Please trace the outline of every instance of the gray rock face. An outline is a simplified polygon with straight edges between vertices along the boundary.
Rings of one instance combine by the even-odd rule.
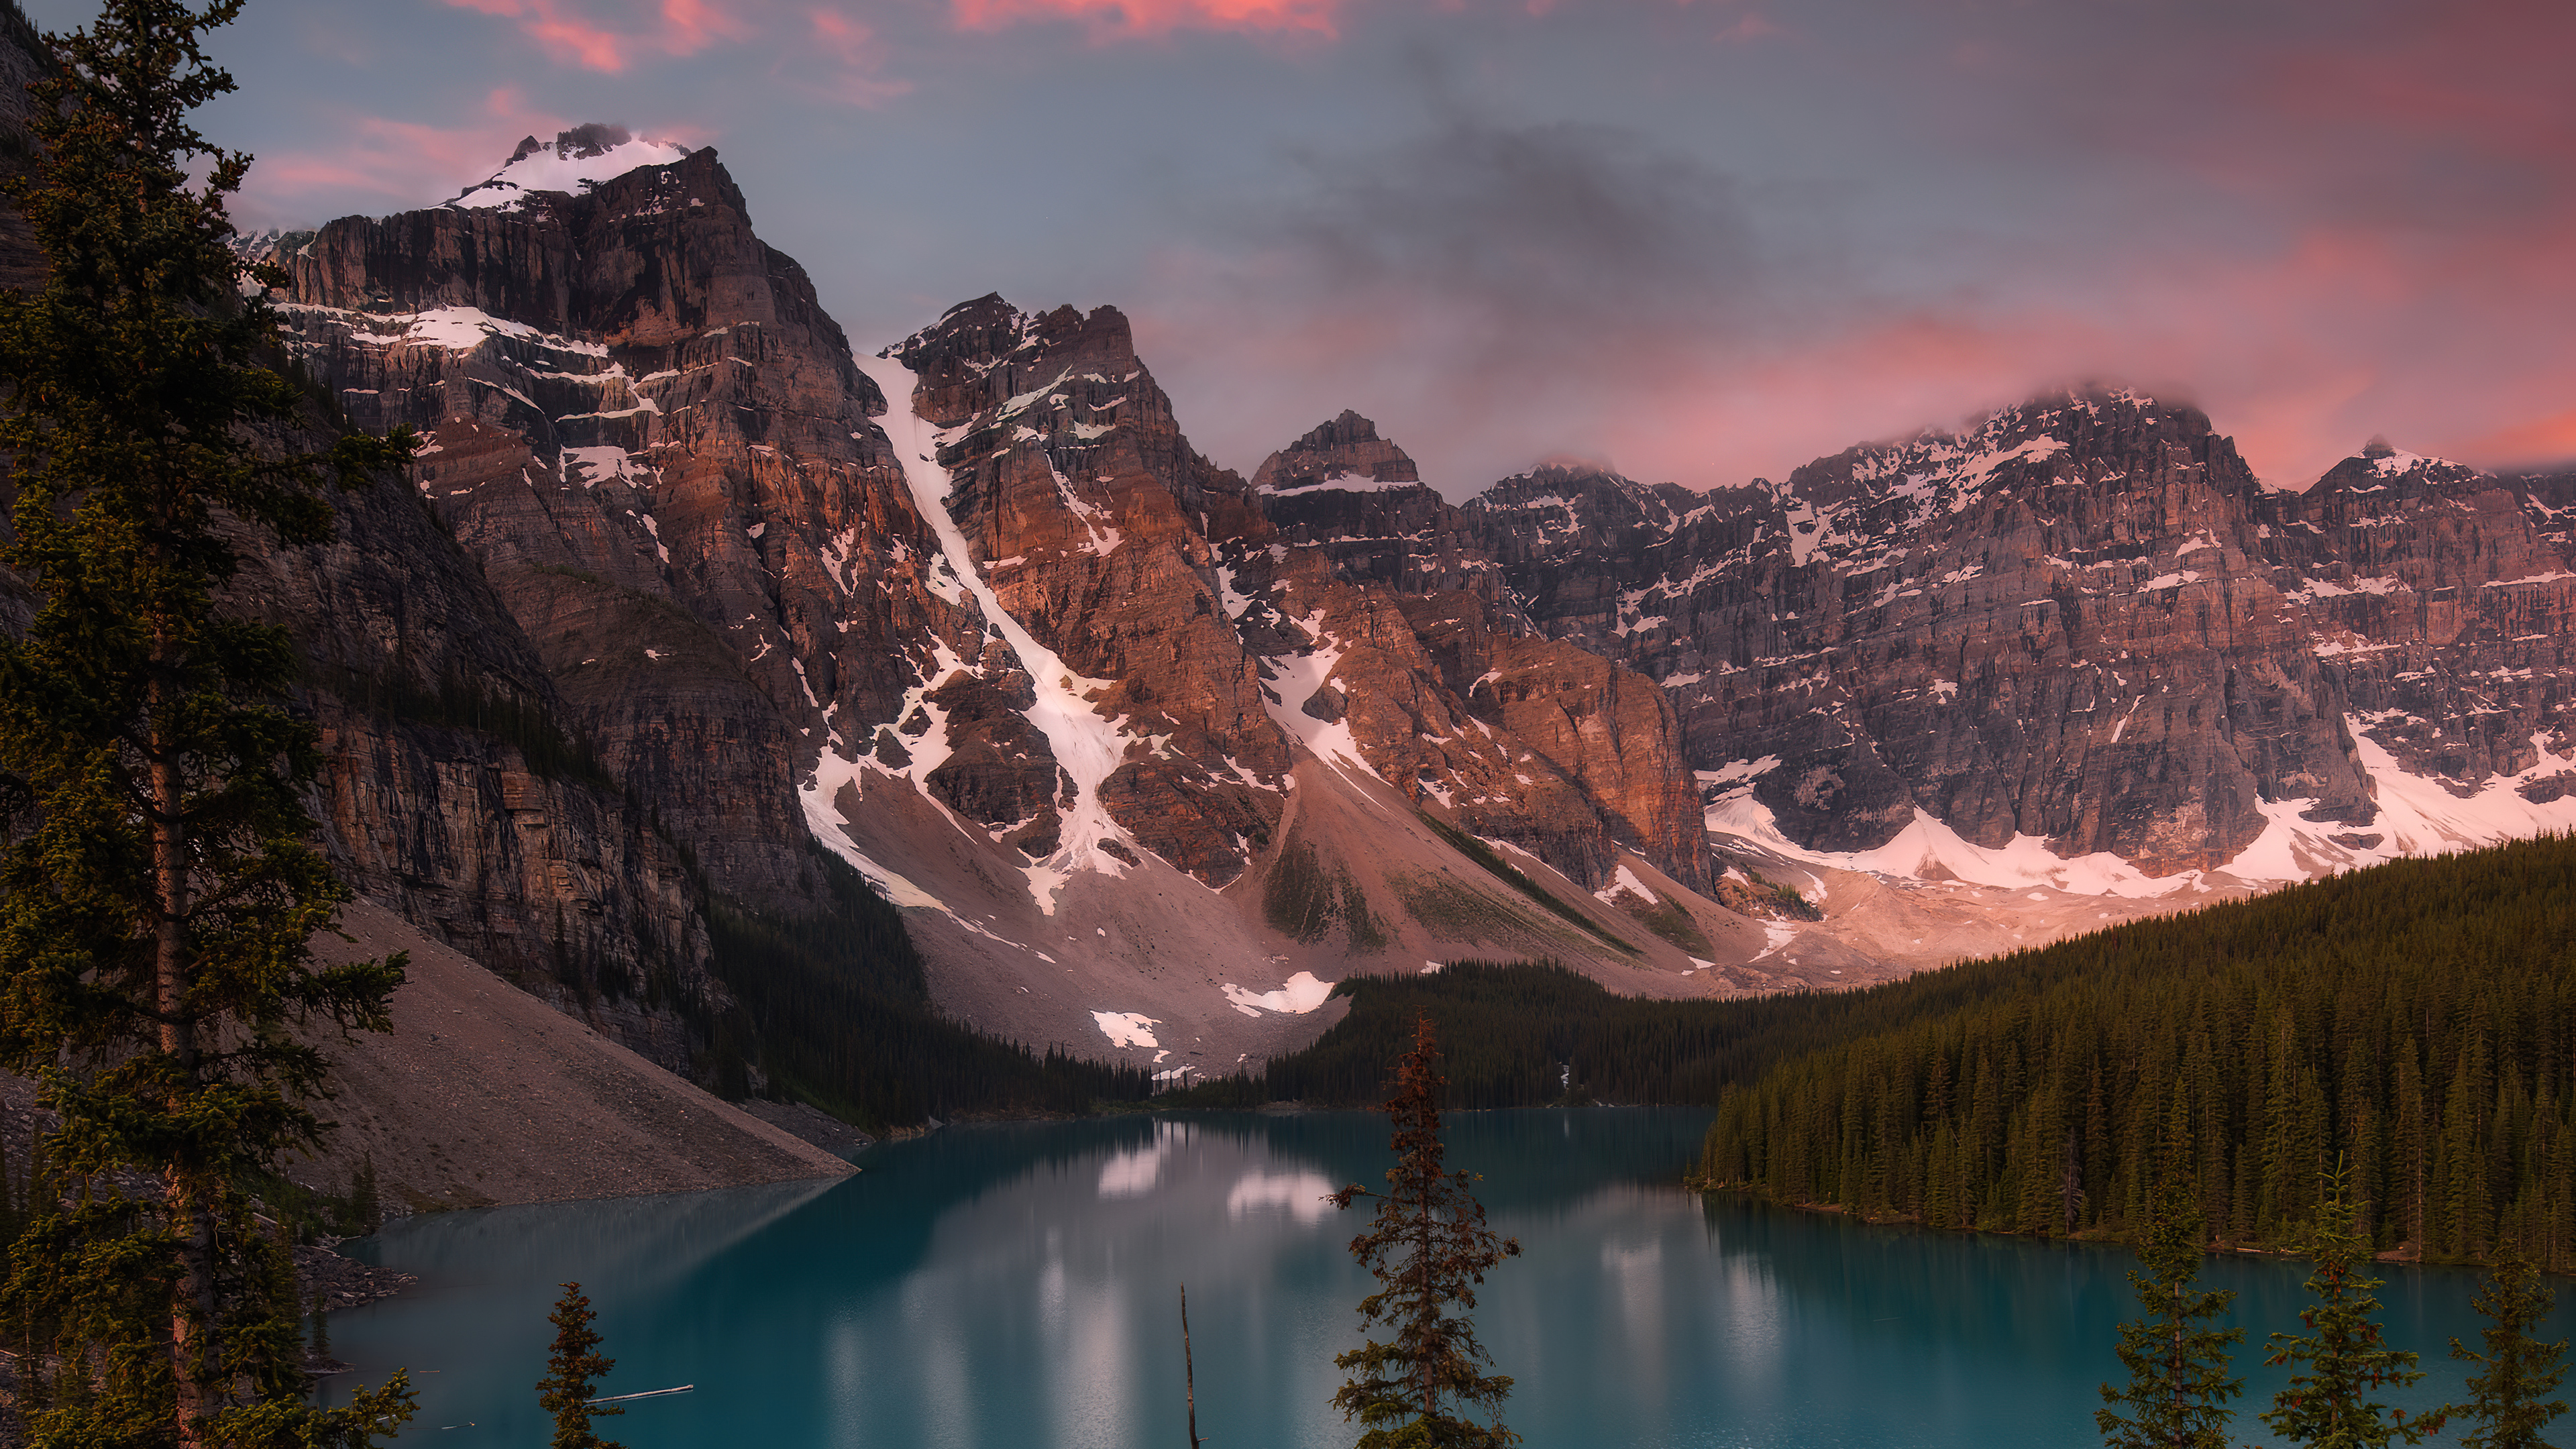
[[[730,1000],[711,974],[701,895],[676,848],[580,750],[574,715],[536,648],[475,565],[404,484],[391,479],[334,497],[336,539],[316,548],[281,551],[245,540],[241,570],[222,597],[227,608],[286,627],[308,665],[299,703],[319,725],[327,764],[311,804],[332,864],[360,894],[396,906],[424,930],[663,1065],[687,1074],[704,1042],[687,1022],[724,1011]],[[25,85],[42,71],[32,30],[13,6],[0,15],[0,132],[25,143]],[[14,207],[0,207],[0,285],[22,290],[42,285],[46,264]],[[14,577],[0,570],[0,623],[20,627],[34,602]],[[0,169],[19,170],[29,151],[21,144]],[[360,408],[375,406],[373,393],[347,395]]]
[[[1537,627],[1662,680],[1685,719],[1693,766],[1757,768],[1753,793],[1794,843],[1823,851],[1875,848],[1924,813],[1985,847],[2038,836],[2063,856],[2109,851],[2155,875],[2222,865],[2257,839],[2266,802],[2303,801],[2302,820],[2366,835],[2380,806],[2350,719],[2406,769],[2467,787],[2536,764],[2535,734],[2567,742],[2569,563],[2567,488],[2553,475],[2511,480],[2397,454],[2348,460],[2306,494],[2267,492],[2199,412],[2116,391],[2049,398],[1997,413],[1976,430],[1856,448],[1797,470],[1786,483],[1698,494],[1557,469],[1508,480],[1458,510]]]
[[[2293,811],[2320,838],[2372,840],[2390,767],[2473,788],[2506,772],[2528,800],[2565,793],[2539,752],[2565,749],[2575,484],[2553,474],[2506,480],[2386,451],[2348,462],[2307,495],[2267,492],[2198,411],[2112,390],[2040,399],[1965,430],[1855,448],[1770,483],[1700,495],[1572,465],[1536,469],[1452,507],[1366,418],[1345,412],[1272,455],[1247,482],[1195,452],[1117,310],[1021,312],[995,295],[970,301],[863,367],[795,264],[762,245],[712,152],[562,194],[335,224],[289,250],[296,349],[355,422],[431,434],[416,481],[534,657],[463,665],[493,691],[558,707],[647,823],[640,833],[506,781],[475,821],[541,811],[563,879],[523,900],[601,903],[603,934],[686,940],[686,899],[653,883],[654,820],[719,893],[762,909],[798,910],[819,895],[811,832],[849,828],[875,849],[935,852],[949,922],[997,950],[1028,950],[1062,880],[1159,859],[1203,889],[1259,878],[1293,823],[1288,779],[1301,750],[1392,785],[1442,824],[1521,847],[1592,890],[1632,848],[1687,887],[1713,880],[1694,767],[1740,787],[1796,847],[1868,850],[1926,816],[1984,847],[2035,836],[2063,856],[2110,852],[2153,875],[2223,866]],[[475,881],[519,866],[473,864],[422,876]]]
[[[1573,878],[1597,885],[1608,876],[1616,847],[1638,849],[1686,884],[1709,880],[1705,838],[1679,753],[1678,718],[1648,681],[1600,656],[1541,636],[1507,588],[1481,519],[1420,485],[1413,460],[1364,418],[1346,411],[1263,462],[1252,491],[1270,531],[1229,545],[1256,604],[1243,615],[1248,632],[1264,617],[1301,620],[1341,652],[1331,680],[1298,705],[1307,717],[1350,726],[1381,778],[1405,783],[1477,834],[1518,843]],[[1275,564],[1261,553],[1274,541],[1282,556]]]
[[[1263,462],[1252,484],[1262,512],[1284,543],[1321,552],[1337,578],[1421,594],[1469,589],[1509,612],[1493,573],[1493,564],[1456,509],[1420,481],[1414,460],[1392,441],[1381,438],[1371,421],[1347,410]]]
[[[309,662],[303,702],[321,729],[325,766],[316,804],[327,854],[356,893],[395,908],[427,933],[672,1070],[689,1075],[705,1042],[688,1022],[717,1016],[731,999],[711,974],[702,896],[676,847],[582,752],[567,705],[526,636],[475,567],[397,480],[336,498],[337,538],[321,547],[288,551],[245,550],[245,568],[226,593],[228,606],[286,627]]]
[[[2275,495],[2264,517],[2268,553],[2290,581],[2321,661],[2339,680],[2353,714],[2369,723],[2368,735],[2415,771],[2462,787],[2538,764],[2536,737],[2563,753],[2570,742],[2570,685],[2575,685],[2576,549],[2570,546],[2567,477],[2502,478],[2447,462],[2393,453],[2382,446],[2340,463],[2304,495]]]
[[[1040,930],[1062,880],[1135,869],[1148,853],[1211,889],[1232,885],[1279,846],[1298,734],[1413,794],[1423,807],[1599,884],[1621,846],[1641,849],[1685,882],[1706,879],[1706,854],[1673,710],[1650,680],[1532,630],[1501,599],[1463,526],[1363,419],[1340,419],[1308,440],[1317,466],[1363,467],[1449,522],[1450,560],[1391,589],[1281,535],[1248,485],[1192,450],[1117,311],[1022,313],[995,296],[965,303],[890,351],[909,395],[886,400],[793,264],[759,244],[715,155],[702,151],[570,194],[520,193],[512,210],[459,208],[334,223],[284,252],[296,352],[357,423],[429,435],[415,482],[534,649],[554,698],[647,823],[668,832],[715,893],[756,910],[803,911],[819,896],[811,835],[862,847],[898,899],[945,914],[979,943]],[[944,431],[899,459],[876,419],[889,404]],[[937,857],[943,903],[893,881],[914,851]]]
[[[362,427],[413,425],[430,437],[416,481],[537,646],[577,725],[642,809],[674,831],[720,888],[752,904],[798,909],[819,894],[795,781],[844,725],[891,723],[917,675],[908,654],[932,634],[962,643],[981,629],[923,584],[916,566],[926,537],[870,416],[885,407],[799,268],[753,236],[740,194],[710,150],[635,170],[576,196],[530,192],[515,211],[452,208],[332,223],[286,260],[295,284],[286,307],[302,358]]]

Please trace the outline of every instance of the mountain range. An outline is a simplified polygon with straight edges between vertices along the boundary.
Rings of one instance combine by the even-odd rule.
[[[891,905],[933,1003],[982,1031],[1183,1080],[1295,1048],[1339,1015],[1331,981],[1470,958],[1555,958],[1626,994],[1678,998],[1848,986],[2372,862],[2576,826],[2576,470],[2499,475],[2373,443],[2302,490],[2268,488],[2198,409],[2120,387],[2080,387],[1705,494],[1582,466],[1544,466],[1453,502],[1358,411],[1327,419],[1240,474],[1196,452],[1116,308],[1027,311],[986,295],[897,340],[846,338],[798,262],[765,245],[720,158],[592,126],[523,143],[500,173],[439,207],[256,239],[292,282],[277,293],[292,361],[346,426],[418,428],[426,443],[407,480],[343,499],[340,541],[263,560],[233,602],[295,631],[331,762],[321,807],[332,855],[361,894],[664,1066],[756,1089],[780,1070],[727,940],[855,940]]]

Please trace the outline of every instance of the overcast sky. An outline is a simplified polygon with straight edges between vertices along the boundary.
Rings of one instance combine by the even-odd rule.
[[[1023,307],[1118,305],[1200,449],[1239,470],[1345,406],[1371,415],[1454,497],[1551,455],[1600,459],[1642,479],[1722,486],[2089,377],[2198,401],[2274,486],[2301,486],[2377,432],[2410,449],[2496,464],[2576,456],[2576,15],[2566,0],[1796,0],[363,0],[255,0],[212,49],[242,85],[201,118],[210,137],[258,156],[238,214],[247,225],[298,224],[432,204],[496,169],[518,138],[595,120],[719,151],[765,239],[803,262],[856,345],[871,352],[989,290]],[[40,27],[85,24],[93,3],[23,0]]]

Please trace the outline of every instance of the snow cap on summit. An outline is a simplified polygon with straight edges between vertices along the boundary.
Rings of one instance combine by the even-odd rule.
[[[669,164],[690,155],[691,148],[675,143],[636,138],[623,126],[589,123],[559,133],[551,144],[532,136],[522,139],[503,169],[443,204],[454,207],[515,210],[527,192],[546,191],[578,194],[594,185],[643,166]]]

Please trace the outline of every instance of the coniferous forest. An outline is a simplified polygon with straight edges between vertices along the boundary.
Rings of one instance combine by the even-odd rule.
[[[1163,1099],[1164,1105],[1249,1106],[1273,1099],[1352,1107],[1381,1099],[1418,1009],[1438,1018],[1449,1047],[1449,1106],[1478,1109],[1588,1101],[1717,1105],[1695,1180],[1772,1199],[1945,1228],[2130,1238],[2143,1231],[2156,1149],[2168,1135],[2187,1142],[2211,1239],[2241,1246],[2282,1246],[2316,1208],[2320,1174],[2343,1166],[2372,1248],[2471,1261],[2515,1245],[2553,1271],[2576,1267],[2576,840],[2555,836],[2442,859],[2405,861],[1855,992],[1702,1003],[1647,1002],[1619,996],[1549,963],[1454,963],[1439,974],[1354,978],[1340,987],[1353,1009],[1310,1049]]]
[[[2576,841],[2559,836],[2439,859],[2402,862],[1949,970],[1863,994],[1839,1039],[1786,1057],[1721,1098],[1697,1173],[1704,1184],[1933,1226],[2048,1235],[2132,1235],[2145,1223],[2155,1151],[2164,1136],[2186,1145],[2212,1239],[2236,1245],[2280,1245],[2314,1213],[2321,1172],[2343,1167],[2369,1244],[2437,1260],[2477,1259],[2513,1247],[2553,1270],[2576,1261],[2576,1139],[2570,1133],[2576,1050]]]

